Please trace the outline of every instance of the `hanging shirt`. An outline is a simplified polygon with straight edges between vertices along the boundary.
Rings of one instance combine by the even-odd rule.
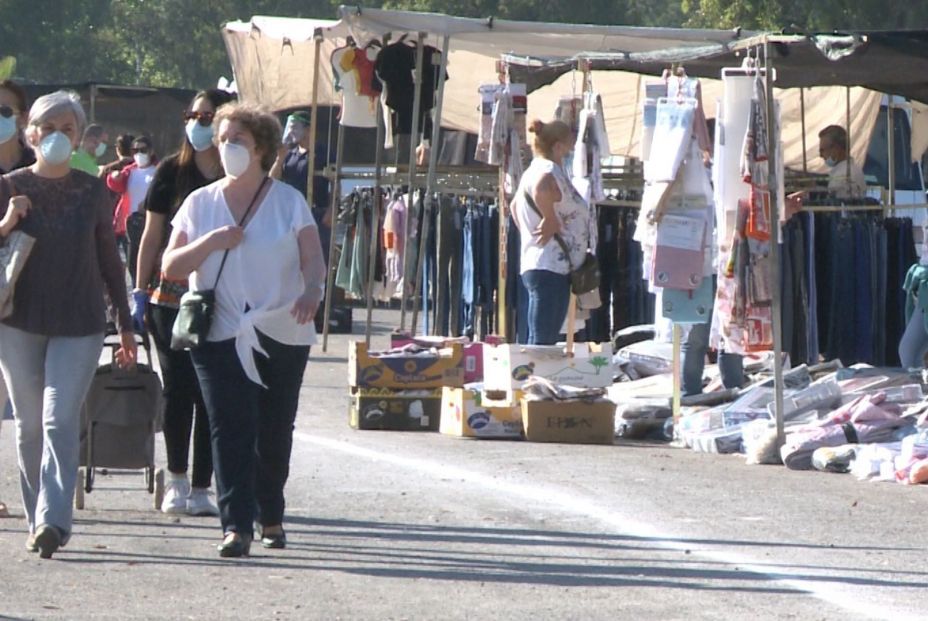
[[[589,92],[584,98],[585,105],[580,114],[572,164],[574,185],[587,201],[599,201],[605,199],[605,193],[602,176],[602,158],[610,154],[610,148],[605,125],[603,109],[600,95]]]
[[[590,233],[590,207],[575,190],[561,166],[541,157],[536,157],[523,175],[515,199],[513,213],[520,231],[521,247],[520,273],[540,269],[562,274],[569,274],[572,268],[580,267],[591,244]],[[570,260],[566,257],[560,244],[552,237],[545,246],[540,244],[538,238],[530,234],[541,224],[542,216],[529,206],[525,198],[525,192],[533,192],[545,174],[552,174],[561,193],[561,200],[555,203],[554,209],[561,222],[561,231],[559,235],[570,250]]]
[[[376,73],[385,86],[385,104],[395,112],[393,127],[395,134],[408,134],[412,133],[415,84],[413,77],[415,72],[417,51],[416,47],[404,42],[397,42],[382,49],[378,55],[375,65]],[[420,108],[419,131],[428,136],[427,115],[434,105],[440,67],[432,62],[434,56],[440,54],[439,50],[431,46],[424,46],[423,77],[420,98]]]
[[[262,352],[256,330],[285,345],[313,345],[316,339],[314,323],[298,324],[290,312],[294,303],[304,292],[305,286],[300,264],[298,235],[305,227],[317,226],[301,194],[284,183],[272,180],[270,188],[263,199],[253,207],[253,215],[245,226],[243,243],[230,250],[218,284],[216,279],[223,256],[222,251],[212,252],[190,276],[192,290],[216,288],[216,309],[207,339],[213,342],[235,339],[236,351],[247,376],[256,383],[262,383],[254,361],[253,351]],[[173,227],[186,233],[189,244],[220,227],[237,225],[228,207],[220,183],[214,183],[190,193],[172,221]]]
[[[358,54],[363,55],[364,51],[359,51],[349,45],[335,50],[330,57],[337,88],[342,91],[342,107],[339,124],[350,127],[376,128],[375,102],[373,98],[361,93],[359,73],[355,68],[355,59]]]

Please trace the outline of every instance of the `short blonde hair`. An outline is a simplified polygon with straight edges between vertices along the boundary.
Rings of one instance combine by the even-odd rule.
[[[533,150],[536,155],[549,159],[552,157],[554,145],[560,142],[568,142],[571,137],[571,129],[567,124],[560,120],[556,120],[546,123],[543,122],[539,119],[534,119],[530,125],[528,131],[535,134],[533,145]]]
[[[74,91],[61,90],[39,97],[33,104],[29,112],[26,132],[33,131],[37,127],[51,118],[70,112],[74,115],[77,126],[77,136],[82,137],[86,124],[86,115],[82,106],[79,95]]]
[[[237,121],[254,137],[256,149],[261,153],[261,166],[264,171],[270,171],[277,157],[277,152],[282,143],[282,130],[279,120],[263,106],[245,103],[230,103],[221,106],[216,112],[213,123],[218,135],[218,128],[222,121]]]

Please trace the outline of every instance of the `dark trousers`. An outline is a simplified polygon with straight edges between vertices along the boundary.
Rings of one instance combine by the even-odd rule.
[[[255,518],[263,527],[282,524],[285,506],[284,489],[288,477],[294,424],[302,379],[308,359],[309,347],[284,345],[259,333],[260,343],[269,356],[255,355],[258,370],[267,387],[263,388],[247,378],[235,350],[234,340],[207,343],[191,352],[209,415],[221,521],[224,532],[236,532],[243,535],[252,535]]]
[[[149,306],[148,326],[158,354],[162,374],[164,407],[163,431],[166,449],[168,471],[179,474],[187,472],[190,450],[191,429],[193,432],[193,465],[191,481],[193,487],[205,488],[210,486],[213,472],[209,425],[205,406],[201,396],[196,374],[189,352],[172,350],[170,346],[171,332],[178,310],[153,304]]]

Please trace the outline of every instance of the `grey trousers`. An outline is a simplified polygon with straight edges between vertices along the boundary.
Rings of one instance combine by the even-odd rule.
[[[103,339],[102,334],[79,337],[50,337],[25,332],[0,323],[0,366],[13,404],[23,505],[31,534],[39,525],[57,526],[66,542],[70,535],[73,516],[73,497],[79,463],[80,412],[99,360]]]

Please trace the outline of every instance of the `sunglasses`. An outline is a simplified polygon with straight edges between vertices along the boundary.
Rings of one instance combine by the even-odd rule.
[[[7,105],[0,105],[0,116],[7,118],[13,117],[18,112],[11,107]]]
[[[130,150],[133,154],[138,153],[145,154],[149,153],[150,149],[149,147],[134,147]]]
[[[197,120],[200,125],[207,126],[212,124],[215,112],[203,111],[205,112],[187,112],[184,117],[185,121]]]

